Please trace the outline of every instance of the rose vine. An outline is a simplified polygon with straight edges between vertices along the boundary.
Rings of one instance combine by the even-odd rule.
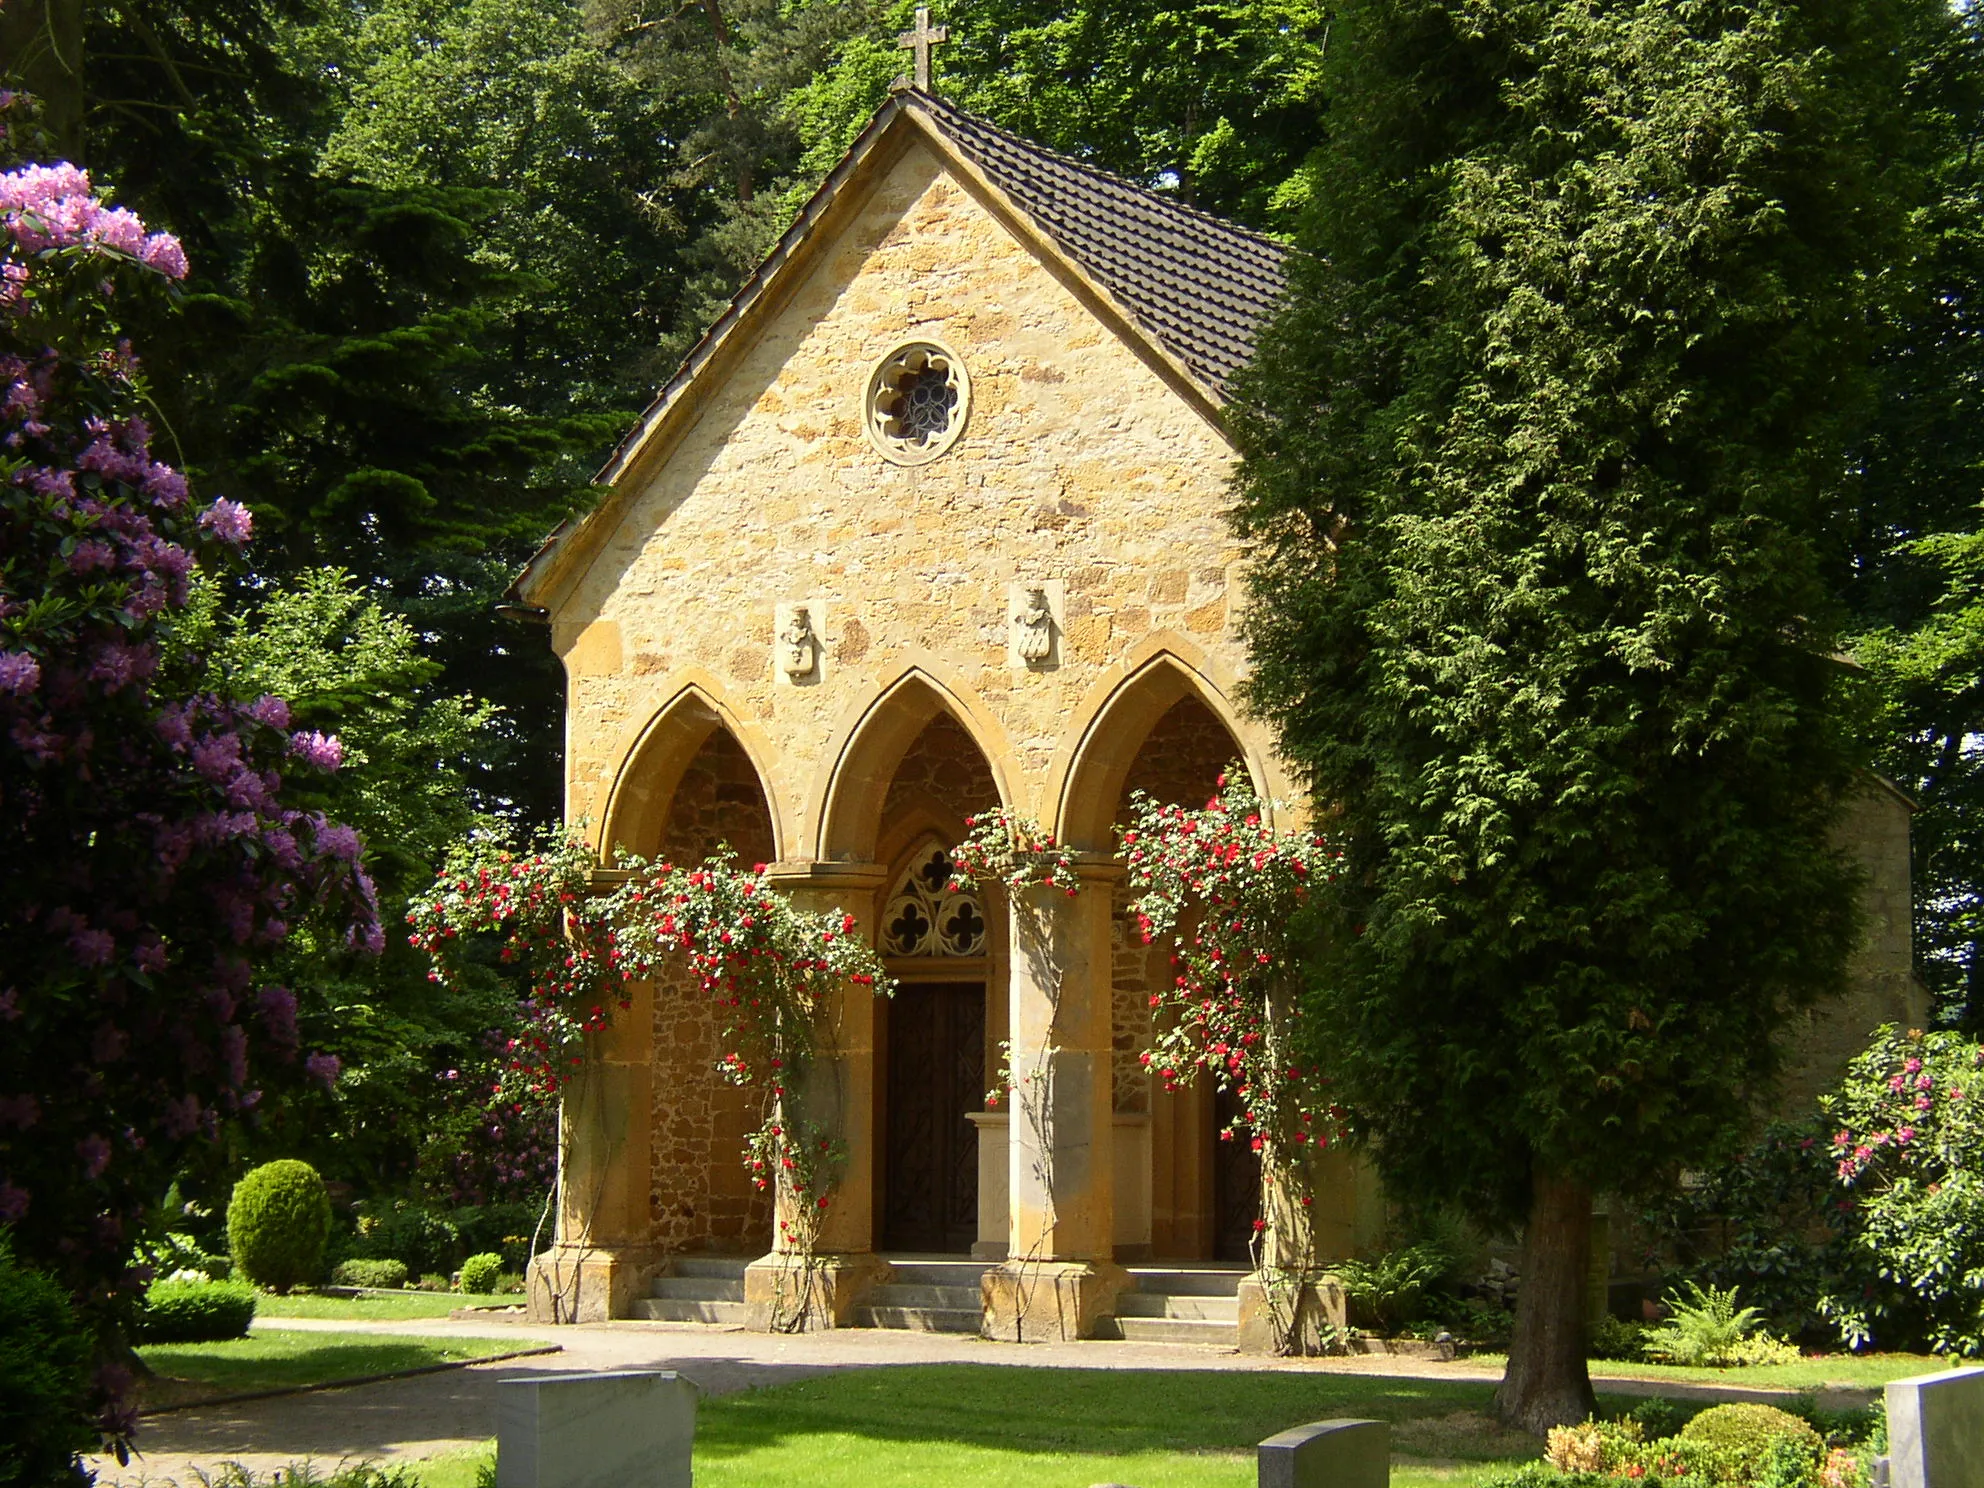
[[[582,839],[547,837],[525,853],[499,843],[465,843],[452,855],[433,892],[410,909],[411,943],[431,957],[431,978],[449,984],[460,978],[466,944],[492,933],[500,937],[499,959],[524,969],[527,989],[519,1032],[506,1049],[495,1098],[519,1105],[554,1101],[585,1067],[585,1040],[609,1027],[615,1009],[629,1008],[633,983],[658,981],[671,968],[684,968],[724,1017],[718,1075],[759,1095],[759,1120],[741,1155],[755,1188],[777,1193],[780,1248],[808,1266],[845,1160],[844,1146],[803,1111],[795,1080],[814,1053],[824,998],[841,984],[888,994],[894,986],[849,913],[803,913],[771,884],[762,865],[746,870],[725,850],[695,867],[626,856],[616,860],[611,886],[601,886],[600,858]]]

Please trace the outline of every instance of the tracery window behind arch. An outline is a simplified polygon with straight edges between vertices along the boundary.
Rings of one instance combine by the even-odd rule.
[[[916,858],[889,899],[883,919],[882,954],[895,957],[977,957],[985,954],[987,925],[981,901],[974,890],[949,891],[953,865],[947,849],[934,843]]]

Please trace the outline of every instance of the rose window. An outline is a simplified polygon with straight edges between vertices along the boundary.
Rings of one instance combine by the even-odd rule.
[[[958,357],[933,343],[912,343],[884,358],[870,379],[866,425],[871,442],[885,455],[898,463],[917,464],[936,457],[951,445],[963,428],[969,395],[969,381]]]
[[[882,923],[882,952],[894,957],[975,957],[985,955],[986,924],[981,902],[972,890],[951,891],[948,887],[954,869],[946,848],[934,845],[924,851],[908,869],[887,904]]]

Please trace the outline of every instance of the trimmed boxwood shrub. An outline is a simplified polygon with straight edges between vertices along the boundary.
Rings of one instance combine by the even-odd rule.
[[[1824,1451],[1824,1442],[1809,1423],[1787,1412],[1761,1403],[1739,1402],[1714,1406],[1693,1417],[1678,1433],[1683,1440],[1701,1442],[1727,1455],[1740,1479],[1752,1482],[1759,1477],[1781,1443],[1808,1462],[1816,1460]]]
[[[257,1308],[254,1288],[240,1282],[201,1282],[164,1280],[151,1285],[136,1327],[140,1341],[148,1343],[216,1341],[246,1336]]]
[[[484,1252],[469,1257],[463,1262],[460,1272],[460,1288],[464,1293],[479,1294],[493,1293],[496,1289],[503,1267],[502,1257],[498,1253]]]
[[[381,1289],[403,1289],[411,1276],[405,1263],[396,1259],[352,1259],[343,1262],[335,1268],[331,1276],[334,1283],[346,1286]]]
[[[322,1274],[324,1253],[331,1222],[331,1210],[324,1184],[314,1168],[301,1160],[284,1159],[253,1169],[236,1184],[228,1209],[227,1222],[230,1251],[236,1267],[249,1282],[281,1294],[298,1285],[312,1283]]]
[[[46,1276],[15,1261],[6,1232],[0,1229],[0,1483],[38,1488],[85,1483],[77,1465],[77,1453],[95,1447],[97,1439],[89,1411],[90,1341],[61,1288]]]

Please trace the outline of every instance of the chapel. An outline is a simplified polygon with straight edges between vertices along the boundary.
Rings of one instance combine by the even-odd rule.
[[[1284,283],[1281,244],[996,129],[915,85],[897,89],[610,459],[598,508],[554,533],[518,580],[512,599],[545,620],[567,676],[566,811],[599,847],[695,862],[725,843],[804,907],[847,910],[901,984],[894,998],[844,998],[824,1079],[849,1160],[819,1247],[832,1266],[821,1324],[979,1328],[1033,1308],[1031,1335],[1234,1339],[1262,1182],[1244,1144],[1217,1139],[1231,1113],[1211,1090],[1157,1091],[1135,1057],[1150,1036],[1148,990],[1170,970],[1128,920],[1113,831],[1134,791],[1198,807],[1236,762],[1286,826],[1310,809],[1264,727],[1235,702],[1247,663],[1238,631],[1247,557],[1224,520],[1234,451],[1222,418],[1229,391]],[[557,1241],[533,1265],[531,1307],[543,1318],[656,1317],[763,1323],[773,1215],[740,1163],[746,1097],[718,1079],[716,1010],[662,985],[616,1022],[567,1114]],[[1868,865],[1869,933],[1850,998],[1809,1031],[1823,1066],[1881,1020],[1921,1019],[1908,961],[1907,803],[1870,789],[1847,826]],[[951,851],[975,813],[1002,807],[1026,814],[1078,855],[1084,892],[1061,903],[1047,935],[1020,945],[998,892],[946,893]],[[1358,1163],[1332,1152],[1320,1160],[1314,1234],[1325,1259],[1365,1251],[1382,1241],[1382,1199]],[[1053,1070],[1040,1119],[1021,1123],[985,1101],[1003,1061]],[[1011,1259],[1025,1255],[1052,1285],[1016,1296]]]

